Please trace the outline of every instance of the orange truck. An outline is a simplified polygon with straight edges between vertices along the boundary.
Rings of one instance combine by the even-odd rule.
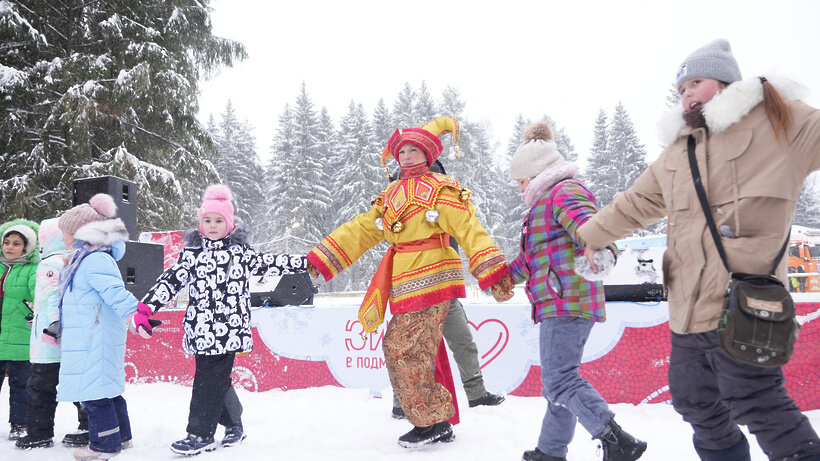
[[[792,239],[789,244],[788,255],[788,268],[790,284],[790,290],[794,292],[820,292],[820,276],[817,269],[817,262],[820,261],[820,247],[801,239],[796,240]]]

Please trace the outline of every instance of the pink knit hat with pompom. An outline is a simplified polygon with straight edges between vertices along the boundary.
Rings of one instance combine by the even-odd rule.
[[[86,203],[75,206],[62,215],[58,221],[58,228],[65,234],[75,234],[79,228],[91,222],[102,221],[116,217],[117,208],[112,196],[101,193],[95,195]]]
[[[233,197],[231,191],[226,185],[220,184],[208,186],[203,196],[203,202],[198,212],[198,216],[200,224],[200,229],[202,229],[205,215],[209,213],[216,213],[222,216],[226,221],[227,225],[225,235],[230,234],[235,227],[234,216],[234,207],[231,201]]]

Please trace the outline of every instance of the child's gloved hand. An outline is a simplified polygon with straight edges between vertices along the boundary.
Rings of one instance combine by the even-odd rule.
[[[318,279],[319,275],[318,270],[308,261],[306,270],[310,277],[315,280]]]
[[[149,318],[153,313],[152,309],[144,303],[139,302],[137,312],[130,315],[128,321],[129,331],[133,334],[137,334],[144,339],[150,339],[152,336],[153,328],[162,324],[162,322],[158,320],[152,320]]]
[[[47,344],[57,346],[60,344],[60,340],[61,334],[59,330],[59,323],[60,322],[56,321],[51,323],[48,327],[43,329],[42,341]]]
[[[510,300],[513,296],[513,292],[514,284],[510,276],[508,275],[502,279],[497,282],[491,286],[491,290],[494,298],[497,302],[504,302]]]
[[[607,248],[594,251],[590,249],[585,250],[584,257],[576,257],[574,267],[576,274],[585,279],[591,281],[598,281],[602,280],[608,276],[611,270],[615,265],[616,259],[612,251]]]

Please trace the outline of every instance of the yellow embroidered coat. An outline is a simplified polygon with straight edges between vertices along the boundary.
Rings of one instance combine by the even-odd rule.
[[[485,289],[497,282],[509,273],[504,257],[476,217],[474,206],[469,203],[470,191],[462,189],[458,182],[449,176],[428,172],[421,176],[394,181],[381,192],[368,212],[360,214],[335,230],[310,252],[307,258],[328,281],[358,260],[366,251],[384,240],[394,245],[426,239],[437,234],[449,234],[454,237],[469,259],[469,272],[478,279],[480,288]],[[456,251],[448,246],[414,252],[396,253],[394,257],[389,300],[393,314],[417,310],[450,299],[466,296],[462,263]]]

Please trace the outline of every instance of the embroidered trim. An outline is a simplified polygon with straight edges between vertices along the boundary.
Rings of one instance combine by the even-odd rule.
[[[326,247],[322,241],[315,247],[328,261],[336,272],[337,273],[341,272],[344,268],[339,260],[327,246]]]
[[[463,280],[463,274],[461,269],[451,269],[410,281],[405,282],[391,287],[390,294],[391,298],[395,298],[407,295],[417,291],[426,289],[443,283]]]

